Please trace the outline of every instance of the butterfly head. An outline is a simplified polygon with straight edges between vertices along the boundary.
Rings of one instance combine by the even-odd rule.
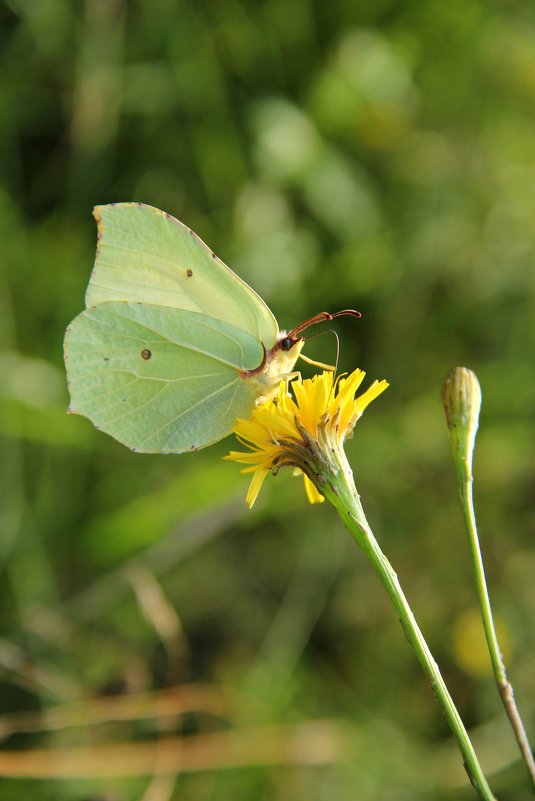
[[[264,351],[264,358],[260,366],[256,369],[247,373],[243,377],[254,382],[257,386],[258,392],[257,405],[275,396],[281,380],[290,380],[298,374],[294,371],[295,364],[300,355],[305,342],[302,332],[313,325],[323,321],[329,321],[340,316],[349,315],[360,318],[360,312],[352,310],[344,310],[333,314],[326,312],[322,312],[303,322],[289,332],[282,331],[275,345],[268,351]],[[305,360],[310,361],[303,356]]]

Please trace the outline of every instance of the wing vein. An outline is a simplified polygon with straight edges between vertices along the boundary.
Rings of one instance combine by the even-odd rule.
[[[201,354],[228,366],[238,369],[238,365],[225,359],[220,356],[215,355],[192,345],[174,341],[164,336],[154,329],[145,324],[138,321],[132,321],[137,325],[149,332],[159,337],[170,344]],[[243,347],[240,342],[229,334],[218,329],[203,320],[197,320],[197,324],[201,325],[213,331],[218,335],[226,338],[235,344],[239,348],[242,358],[242,363],[241,367],[243,368],[243,364],[244,354]],[[126,320],[132,322],[131,318],[126,315],[120,314],[120,312],[115,311],[116,316]]]
[[[138,412],[153,401],[166,390],[167,384],[162,387],[158,388],[157,392],[148,399],[142,404],[130,409],[126,410],[116,417],[110,420],[106,420],[104,424],[107,426],[112,425],[116,423],[120,420],[130,415]]]
[[[200,375],[178,377],[176,378],[161,378],[157,376],[143,376],[132,370],[121,368],[108,367],[108,368],[91,369],[91,375],[103,373],[123,374],[135,376],[133,380],[148,381],[158,381],[170,384],[185,381],[196,381],[204,379],[215,378],[221,376],[221,373],[215,373]]]
[[[190,412],[194,409],[205,403],[232,385],[237,379],[234,380],[205,396],[191,406],[187,408],[152,432],[140,442],[140,446],[150,438],[156,435],[167,427],[171,425],[181,418],[185,414]]]
[[[146,256],[157,261],[159,266],[162,261],[174,266],[177,270],[180,267],[181,263],[178,259],[176,260],[170,259],[155,252],[128,247],[115,244],[110,244],[103,241],[102,245],[107,248],[119,250],[143,256]],[[133,268],[127,266],[117,265],[104,260],[101,255],[99,256],[98,265],[105,265],[115,269],[130,270]],[[192,259],[192,264],[196,263]]]
[[[136,376],[129,381],[123,385],[119,387],[114,387],[99,394],[92,396],[92,401],[98,401],[114,392],[118,392],[119,390],[123,390],[130,386],[130,385],[136,381]],[[134,375],[128,371],[117,371],[122,372],[127,374]]]

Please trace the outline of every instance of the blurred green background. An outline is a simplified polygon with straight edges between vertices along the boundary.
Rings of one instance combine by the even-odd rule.
[[[535,348],[535,8],[531,2],[384,0],[182,0],[5,0],[0,9],[0,332],[1,526],[0,751],[53,748],[64,765],[63,748],[97,745],[107,765],[115,764],[109,746],[155,743],[174,734],[227,733],[261,725],[279,742],[279,726],[326,720],[333,728],[299,747],[328,763],[311,767],[284,745],[287,764],[262,765],[262,744],[252,731],[230,767],[221,768],[209,748],[202,750],[196,771],[175,777],[103,777],[97,763],[90,778],[2,780],[2,799],[261,801],[430,801],[474,798],[441,715],[378,581],[329,507],[308,507],[301,484],[285,473],[267,481],[253,512],[243,503],[248,480],[222,458],[232,441],[184,457],[134,455],[78,417],[66,417],[67,395],[61,356],[65,325],[81,310],[96,246],[93,204],[139,199],[183,219],[264,298],[287,329],[322,309],[358,308],[364,318],[338,320],[341,370],[360,368],[392,385],[367,413],[347,447],[367,514],[402,582],[474,740],[493,787],[502,801],[531,797],[494,686],[476,622],[475,595],[440,399],[442,378],[457,364],[469,365],[480,377],[484,400],[476,461],[476,501],[491,590],[517,699],[534,737],[535,568],[534,352]],[[153,700],[143,720],[88,722],[77,702],[114,704],[190,683],[207,683],[233,692],[221,715],[206,699],[186,715],[156,716]],[[330,334],[310,340],[307,355],[332,362],[336,343]],[[45,723],[58,704],[66,716],[55,725]]]

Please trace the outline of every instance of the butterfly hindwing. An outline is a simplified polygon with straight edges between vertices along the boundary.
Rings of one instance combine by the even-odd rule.
[[[240,371],[257,368],[263,359],[263,345],[247,332],[235,326],[202,314],[147,303],[105,302],[83,312],[69,326],[65,340],[65,356],[71,396],[71,411],[87,416],[98,427],[135,451],[144,452],[182,452],[203,447],[229,434],[236,417],[249,416],[256,399],[252,385],[241,378]]]

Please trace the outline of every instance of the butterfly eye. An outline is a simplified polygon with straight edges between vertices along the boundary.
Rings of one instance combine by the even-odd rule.
[[[279,346],[281,350],[286,351],[290,350],[295,343],[295,341],[290,337],[286,337],[280,341]]]

